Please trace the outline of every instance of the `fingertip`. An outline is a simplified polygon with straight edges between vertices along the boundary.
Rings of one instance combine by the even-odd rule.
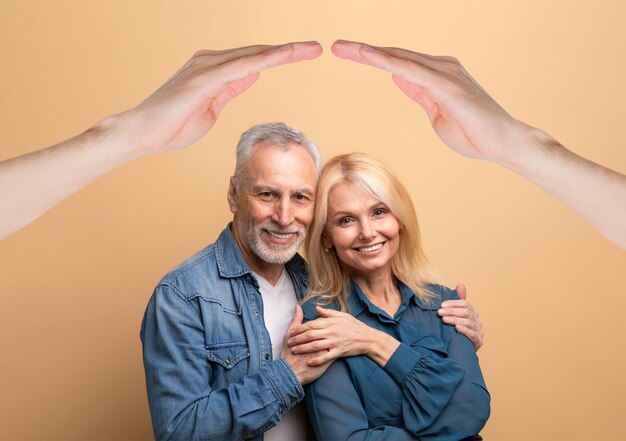
[[[316,41],[308,41],[304,42],[291,43],[286,46],[291,47],[293,51],[292,57],[293,57],[299,60],[310,60],[319,57],[323,53],[323,49],[320,43]]]
[[[465,285],[461,284],[457,284],[455,290],[460,299],[466,299],[467,294]]]
[[[363,44],[352,41],[344,40],[336,40],[331,47],[331,51],[336,57],[343,58],[354,59],[359,56],[359,47]]]

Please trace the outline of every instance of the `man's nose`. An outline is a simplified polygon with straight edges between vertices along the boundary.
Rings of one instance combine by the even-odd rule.
[[[273,220],[280,225],[285,227],[291,225],[294,221],[294,212],[292,204],[289,200],[282,199],[277,202],[275,209]]]

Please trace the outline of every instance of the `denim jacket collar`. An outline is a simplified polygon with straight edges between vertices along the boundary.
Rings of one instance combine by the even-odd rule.
[[[246,274],[251,274],[251,271],[244,259],[231,231],[232,225],[232,221],[222,232],[215,243],[215,254],[219,272],[221,277],[228,278],[233,278],[240,277]],[[297,253],[285,266],[292,279],[300,285],[296,287],[298,293],[303,287],[306,292],[306,287],[308,275],[304,259]]]

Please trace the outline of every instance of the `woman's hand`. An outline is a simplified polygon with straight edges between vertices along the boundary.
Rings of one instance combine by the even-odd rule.
[[[323,364],[341,357],[360,355],[366,355],[378,364],[383,367],[400,344],[394,337],[373,328],[356,319],[350,314],[329,309],[325,309],[317,306],[316,311],[320,314],[319,318],[290,329],[287,342],[293,353],[300,354],[327,350],[321,355],[310,360],[308,365],[315,366]]]

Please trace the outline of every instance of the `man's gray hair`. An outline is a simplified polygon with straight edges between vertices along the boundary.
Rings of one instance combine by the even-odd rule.
[[[321,170],[322,163],[321,154],[318,147],[311,141],[307,139],[302,131],[296,128],[290,127],[281,122],[276,123],[268,123],[256,125],[244,132],[241,136],[237,146],[236,159],[236,164],[234,176],[236,190],[240,188],[241,179],[253,148],[260,143],[267,141],[280,146],[286,146],[289,144],[294,144],[302,146],[310,155],[314,162],[318,176]]]

